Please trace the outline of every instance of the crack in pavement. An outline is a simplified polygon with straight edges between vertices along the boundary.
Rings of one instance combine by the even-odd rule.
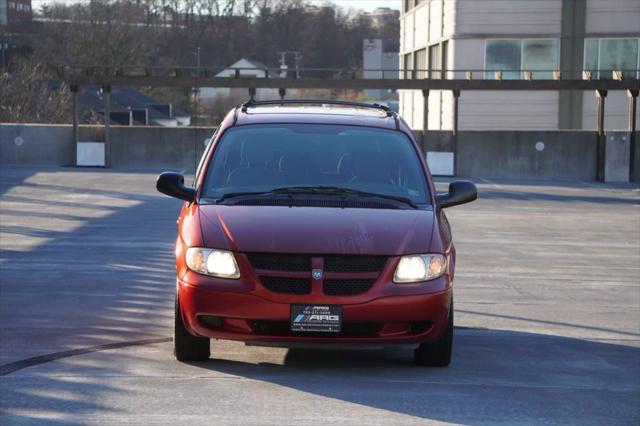
[[[172,342],[172,338],[154,338],[152,339],[147,339],[122,342],[118,342],[75,349],[37,356],[18,361],[0,365],[0,377],[5,376],[14,372],[33,366],[46,363],[64,358],[102,351],[132,346],[146,345],[158,343]]]

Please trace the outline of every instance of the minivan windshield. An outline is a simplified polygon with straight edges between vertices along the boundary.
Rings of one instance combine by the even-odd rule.
[[[429,204],[429,195],[424,174],[417,153],[408,137],[403,132],[370,127],[341,125],[303,124],[255,124],[234,127],[225,132],[215,149],[213,160],[208,167],[202,194],[204,198],[220,199],[231,194],[267,192],[291,187],[347,189],[356,192],[404,198],[416,204]]]

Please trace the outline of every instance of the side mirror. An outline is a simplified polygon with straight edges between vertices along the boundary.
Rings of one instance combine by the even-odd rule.
[[[470,202],[477,199],[477,188],[471,181],[461,181],[450,182],[449,187],[449,193],[437,194],[437,199],[438,205],[442,208],[446,208]]]
[[[181,174],[173,172],[163,172],[158,177],[156,183],[156,189],[161,193],[186,201],[191,202],[195,200],[196,193],[196,189],[184,185],[184,178]]]

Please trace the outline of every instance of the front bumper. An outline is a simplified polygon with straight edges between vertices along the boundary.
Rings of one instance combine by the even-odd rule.
[[[313,295],[299,296],[298,300],[273,300],[251,292],[238,291],[242,288],[230,288],[210,282],[205,285],[192,284],[178,279],[178,295],[185,325],[192,334],[206,337],[250,342],[291,343],[295,342],[393,344],[411,344],[434,340],[441,336],[446,329],[452,293],[450,284],[446,276],[427,286],[427,292],[419,293],[414,289],[407,294],[374,294],[370,300],[356,300],[352,297],[335,297],[328,301],[326,297],[317,297]],[[291,303],[318,304],[339,304],[343,306],[343,332],[335,334],[294,334],[289,331]],[[216,323],[207,320],[212,317],[216,318]]]

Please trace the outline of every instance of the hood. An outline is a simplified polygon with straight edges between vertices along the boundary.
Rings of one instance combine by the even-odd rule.
[[[320,254],[361,254],[394,255],[429,252],[434,223],[434,213],[429,210],[414,210],[302,207],[218,205],[200,205],[200,220],[205,246],[242,252],[266,252]]]

